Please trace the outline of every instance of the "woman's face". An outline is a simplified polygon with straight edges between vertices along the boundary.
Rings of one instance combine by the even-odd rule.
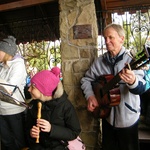
[[[6,53],[2,51],[0,51],[0,62],[3,62],[4,57]]]
[[[31,84],[28,90],[30,92],[32,99],[41,99],[42,93],[34,86],[36,85]]]

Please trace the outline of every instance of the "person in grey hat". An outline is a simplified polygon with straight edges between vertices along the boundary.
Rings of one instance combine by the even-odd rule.
[[[26,147],[26,145],[24,133],[24,115],[26,108],[21,106],[16,105],[0,99],[0,133],[2,148],[1,150],[20,150],[24,147]],[[23,91],[26,81],[26,77],[27,75],[24,60],[17,52],[16,38],[12,36],[8,36],[8,37],[1,40],[0,41],[0,64],[1,62],[0,69],[0,81],[4,81],[8,84],[18,86],[22,93],[23,95]],[[18,90],[16,90],[13,95],[15,95],[16,99],[20,101],[24,102],[24,100]],[[9,91],[10,93],[13,91]]]
[[[4,39],[0,42],[0,47],[1,51],[2,51],[12,56],[15,56],[17,49],[16,42],[15,44],[16,40],[13,36],[8,36],[8,38]]]

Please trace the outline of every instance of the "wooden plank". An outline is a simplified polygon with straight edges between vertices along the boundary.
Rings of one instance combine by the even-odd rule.
[[[150,6],[150,0],[104,0],[106,4],[106,5],[105,7],[103,2],[102,6],[104,11],[107,7],[107,10],[115,9],[120,8],[128,7],[143,6]]]
[[[13,9],[24,7],[28,6],[35,5],[43,3],[46,3],[55,1],[57,0],[20,0],[22,1],[13,2],[0,5],[0,11],[3,11]]]

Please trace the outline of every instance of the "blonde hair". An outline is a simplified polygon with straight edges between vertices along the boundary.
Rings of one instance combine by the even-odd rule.
[[[112,28],[117,32],[120,37],[123,37],[121,36],[125,37],[125,31],[123,27],[121,25],[112,23],[112,24],[107,25],[104,29],[104,33],[108,28]]]

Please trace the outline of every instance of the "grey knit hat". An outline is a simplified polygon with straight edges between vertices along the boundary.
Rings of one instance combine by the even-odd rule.
[[[0,41],[0,51],[2,51],[12,56],[15,56],[17,49],[16,40],[17,39],[12,36],[8,36],[8,38],[6,38]]]

